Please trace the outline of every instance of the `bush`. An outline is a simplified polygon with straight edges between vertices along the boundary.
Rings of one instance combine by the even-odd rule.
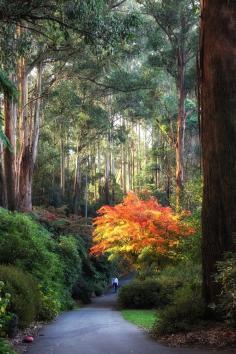
[[[7,311],[8,305],[9,307],[11,295],[5,291],[5,294],[3,294],[4,286],[5,288],[4,282],[0,281],[0,336],[4,336],[7,334],[9,322],[10,322],[11,318],[12,315]]]
[[[203,317],[205,308],[203,300],[201,296],[201,288],[200,284],[187,284],[182,287],[176,290],[172,298],[171,303],[164,308],[159,314],[159,318],[154,327],[153,333],[159,335],[166,334],[170,334],[182,331],[186,331],[190,330],[194,326],[196,326]]]
[[[218,273],[215,278],[216,278],[216,282],[220,285],[221,291],[219,298],[218,308],[221,314],[228,322],[234,326],[236,326],[236,255],[232,253],[226,253],[224,261],[218,262],[217,267]]]
[[[159,274],[157,279],[160,286],[161,305],[166,305],[170,303],[176,290],[182,287],[186,284],[201,284],[201,266],[198,264],[194,264],[191,262],[181,262],[175,266],[171,266],[167,267],[161,272]]]
[[[58,299],[58,295],[56,294],[51,290],[49,290],[48,294],[41,294],[42,298],[41,303],[41,310],[40,308],[39,316],[40,320],[47,321],[49,321],[56,317],[60,311],[61,307],[61,304],[59,300]]]
[[[79,250],[81,246],[78,240],[74,236],[68,235],[66,236],[61,236],[59,239],[58,253],[59,253],[61,259],[61,263],[64,271],[64,282],[67,288],[71,291],[74,285],[77,281],[81,272],[81,259]]]
[[[13,265],[31,274],[38,279],[43,288],[46,290],[53,284],[60,282],[62,282],[63,276],[60,265],[60,261],[56,251],[57,243],[52,238],[48,231],[32,220],[29,216],[19,213],[12,213],[4,209],[0,208],[0,258],[2,264],[6,264]]]
[[[2,263],[9,265],[13,265],[25,272],[29,273],[37,280],[41,293],[42,301],[39,313],[39,319],[50,319],[62,309],[67,308],[68,303],[71,302],[71,290],[76,271],[80,264],[78,257],[74,257],[73,242],[71,238],[62,237],[59,241],[54,240],[49,232],[26,215],[18,213],[12,213],[4,209],[0,208],[0,258]],[[72,270],[72,262],[77,262]]]
[[[78,300],[85,304],[87,304],[91,303],[91,299],[93,291],[93,285],[90,281],[85,278],[83,278],[74,286],[73,291],[73,298],[76,300]]]
[[[118,295],[118,303],[120,307],[125,308],[147,309],[154,308],[160,305],[161,300],[160,295],[160,286],[158,281],[152,279],[148,279],[143,281],[136,280],[120,289]]]
[[[4,282],[5,286],[4,291],[11,294],[10,302],[9,307],[9,311],[15,314],[19,317],[19,323],[21,327],[27,326],[37,318],[41,305],[41,299],[39,290],[38,286],[36,282],[31,275],[24,273],[19,269],[15,267],[11,266],[6,266],[0,265],[0,279]]]
[[[88,257],[88,249],[90,241],[85,242],[79,237],[68,235],[59,236],[58,233],[55,237],[47,230],[28,215],[10,211],[0,208],[0,262],[5,265],[0,267],[0,279],[5,281],[10,293],[12,294],[11,310],[19,316],[20,320],[20,325],[23,327],[36,318],[43,320],[50,320],[56,316],[61,310],[72,308],[74,303],[72,297],[72,291],[75,298],[79,297],[83,301],[88,303],[94,290],[97,294],[101,294],[101,288],[105,286],[106,282],[109,277],[109,268],[107,259],[102,257],[98,260],[93,257]],[[6,275],[3,269],[7,269]]]
[[[0,354],[17,354],[8,343],[8,342],[4,340],[1,337],[0,340]]]
[[[96,296],[98,296],[98,297],[102,295],[104,290],[103,286],[100,284],[95,284],[94,287],[94,291]]]

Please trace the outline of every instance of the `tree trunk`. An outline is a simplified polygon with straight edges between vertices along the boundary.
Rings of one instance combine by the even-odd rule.
[[[60,175],[60,186],[63,199],[65,195],[65,154],[64,143],[64,139],[65,138],[61,137],[60,145],[61,153],[61,159],[60,170],[61,168]]]
[[[19,179],[19,203],[18,208],[24,211],[28,211],[32,210],[32,193],[33,173],[37,155],[38,149],[39,132],[41,117],[40,111],[41,107],[41,102],[42,76],[42,67],[41,63],[38,67],[37,77],[36,96],[34,111],[33,124],[30,130],[29,125],[30,118],[25,111],[23,115],[23,126],[24,142],[20,164]],[[27,90],[26,83],[23,83],[23,91]]]
[[[224,251],[236,251],[236,169],[235,165],[236,161],[236,85],[236,65],[235,54],[236,32],[236,1],[222,0],[202,1],[201,46],[201,98],[202,124],[201,128],[202,134],[204,187],[202,219],[203,240],[202,244],[203,266],[203,284],[205,299],[208,304],[216,301],[218,291],[213,276],[216,270],[216,262],[221,259]]]
[[[13,210],[17,209],[16,208],[15,173],[14,167],[15,165],[14,159],[15,157],[13,152],[7,147],[4,150],[4,172],[6,183],[6,200],[8,209]],[[11,108],[12,106],[9,98],[5,95],[4,98],[4,104],[5,126],[5,134],[9,141],[12,146],[14,145],[14,137],[12,115]]]
[[[185,101],[186,95],[184,83],[185,79],[185,63],[183,51],[179,50],[178,61],[178,78],[177,87],[179,94],[179,106],[178,111],[177,128],[176,151],[176,207],[177,211],[180,209],[183,192],[184,184],[184,148],[185,126],[186,117],[185,106]]]
[[[78,214],[80,209],[80,205],[79,205],[81,197],[81,164],[79,155],[77,155],[76,164],[75,178],[74,183],[74,187],[73,206],[73,210],[75,214]],[[79,153],[79,147],[77,147],[77,154]]]
[[[105,203],[109,205],[110,203],[110,166],[109,155],[110,154],[106,153],[105,160],[105,180],[104,191]]]

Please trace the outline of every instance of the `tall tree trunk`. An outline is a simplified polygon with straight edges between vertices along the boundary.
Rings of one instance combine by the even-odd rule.
[[[109,153],[106,152],[105,159],[105,184],[104,188],[105,198],[105,202],[106,204],[110,204],[110,164]]]
[[[180,208],[184,185],[184,148],[185,126],[186,115],[185,108],[185,101],[186,95],[184,83],[185,79],[185,62],[184,55],[183,51],[179,50],[178,61],[178,72],[177,89],[179,93],[179,106],[178,111],[177,128],[176,151],[176,209],[179,210]]]
[[[123,165],[122,169],[123,185],[123,193],[126,194],[127,192],[127,171],[126,166],[127,168],[126,153],[126,145],[123,144],[122,147],[122,167]]]
[[[76,171],[75,169],[74,191],[73,200],[73,210],[75,214],[77,214],[79,213],[80,205],[79,207],[81,196],[81,164],[79,154],[79,145],[77,148]]]
[[[60,160],[61,158],[60,165],[60,186],[63,199],[65,195],[65,152],[64,143],[64,139],[65,138],[61,137],[60,146],[60,155],[61,153]]]
[[[36,96],[34,110],[33,123],[30,128],[30,118],[26,111],[25,107],[23,107],[23,126],[24,144],[20,163],[19,180],[19,209],[25,211],[30,211],[32,208],[32,193],[33,173],[38,150],[39,131],[41,118],[41,102],[42,78],[42,64],[40,64],[37,69],[37,75]],[[22,83],[23,87],[22,88],[23,91],[27,90],[27,81]],[[26,91],[24,94],[26,95]],[[22,100],[25,101],[26,99]]]
[[[100,144],[98,141],[97,150],[97,168],[99,176],[98,179],[98,197],[100,200],[101,196],[101,157]]]
[[[236,40],[236,2],[227,0],[209,0],[202,1],[201,44],[201,98],[202,124],[201,128],[202,134],[203,163],[204,185],[202,221],[203,240],[202,247],[204,280],[203,285],[205,298],[208,304],[216,301],[218,291],[212,275],[216,272],[216,262],[221,259],[224,251],[236,251],[236,151],[236,78],[235,44]]]
[[[16,210],[16,206],[15,173],[15,168],[14,170],[15,164],[14,160],[15,158],[14,153],[8,148],[4,148],[4,159],[3,163],[4,167],[4,172],[6,184],[6,201],[8,209],[12,210]],[[5,134],[9,141],[12,146],[14,145],[14,140],[13,123],[12,119],[13,117],[11,109],[12,105],[10,99],[5,94],[4,99],[4,105],[5,127]]]

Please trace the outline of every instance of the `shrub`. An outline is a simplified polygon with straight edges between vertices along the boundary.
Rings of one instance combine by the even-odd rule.
[[[159,314],[159,318],[154,327],[153,333],[158,335],[176,333],[174,332],[186,331],[190,330],[194,326],[196,326],[203,317],[205,308],[203,300],[201,296],[201,288],[200,284],[186,284],[174,292],[171,303],[164,308]]]
[[[41,320],[48,321],[52,320],[53,318],[57,316],[60,311],[61,307],[61,303],[58,299],[58,295],[56,294],[51,290],[48,290],[50,291],[46,294],[41,293],[42,298],[41,303],[41,308],[39,312],[39,317]]]
[[[96,296],[100,296],[104,293],[103,292],[104,289],[102,285],[98,283],[99,284],[95,284],[94,287],[94,291]]]
[[[4,340],[1,337],[0,339],[0,353],[3,354],[17,354],[8,343],[8,342]]]
[[[73,298],[76,300],[78,300],[85,304],[89,304],[91,301],[91,299],[93,291],[93,284],[88,279],[84,278],[83,278],[79,280],[78,284],[75,285],[73,289]]]
[[[0,208],[0,258],[2,264],[6,264],[13,265],[31,274],[38,279],[42,286],[46,289],[51,285],[51,282],[56,283],[61,281],[63,277],[62,271],[60,269],[60,263],[59,258],[55,251],[57,245],[47,230],[32,220],[29,216],[19,213],[12,213],[4,209]]]
[[[66,254],[69,256],[68,243],[64,240],[60,243],[53,239],[51,234],[39,224],[26,215],[18,213],[12,213],[4,209],[0,208],[0,255],[1,263],[9,265],[13,265],[25,272],[29,273],[36,279],[41,292],[42,301],[39,313],[39,319],[51,319],[53,314],[57,314],[60,309],[64,309],[69,301],[70,295],[70,290],[68,290],[68,285],[70,281],[70,277],[69,273],[72,269],[69,265],[69,260],[66,265]],[[66,266],[70,269],[68,271]]]
[[[58,252],[60,256],[63,269],[64,277],[64,282],[67,288],[71,291],[74,285],[78,279],[80,274],[81,274],[81,262],[80,251],[79,251],[81,246],[78,240],[74,236],[68,235],[66,236],[61,236],[59,239]]]
[[[9,323],[11,319],[11,314],[7,311],[8,305],[9,307],[11,295],[9,293],[5,292],[5,294],[3,294],[4,286],[5,288],[4,282],[0,281],[0,336],[5,336],[7,332]]]
[[[171,266],[167,267],[161,272],[159,274],[157,278],[160,286],[161,305],[166,305],[170,303],[176,290],[180,288],[186,284],[200,284],[201,280],[201,266],[198,264],[194,264],[191,262],[181,262],[175,266]]]
[[[39,290],[38,286],[36,282],[31,275],[25,273],[15,267],[11,266],[6,266],[0,265],[0,278],[5,284],[4,292],[12,294],[11,295],[9,307],[9,311],[16,314],[19,318],[19,323],[21,327],[25,327],[35,320],[39,312],[41,305],[41,299]]]
[[[218,262],[217,267],[218,273],[215,278],[216,278],[216,282],[220,285],[221,291],[219,298],[219,303],[218,308],[222,316],[232,325],[236,326],[236,255],[232,253],[226,253],[224,261]]]
[[[147,309],[157,307],[160,303],[161,300],[160,295],[160,286],[158,281],[152,279],[148,279],[143,281],[136,280],[120,289],[118,295],[118,303],[120,307],[125,308]]]

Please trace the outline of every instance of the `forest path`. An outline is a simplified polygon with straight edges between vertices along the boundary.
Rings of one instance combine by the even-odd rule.
[[[63,313],[53,322],[42,329],[39,336],[33,344],[29,346],[28,354],[207,354],[211,353],[220,354],[219,352],[210,352],[205,350],[185,349],[181,348],[179,349],[169,348],[159,344],[151,339],[145,332],[136,326],[124,320],[119,311],[115,310],[116,294],[109,293],[104,296],[94,299],[93,303],[81,309]],[[221,354],[228,354],[225,352],[221,352]]]

